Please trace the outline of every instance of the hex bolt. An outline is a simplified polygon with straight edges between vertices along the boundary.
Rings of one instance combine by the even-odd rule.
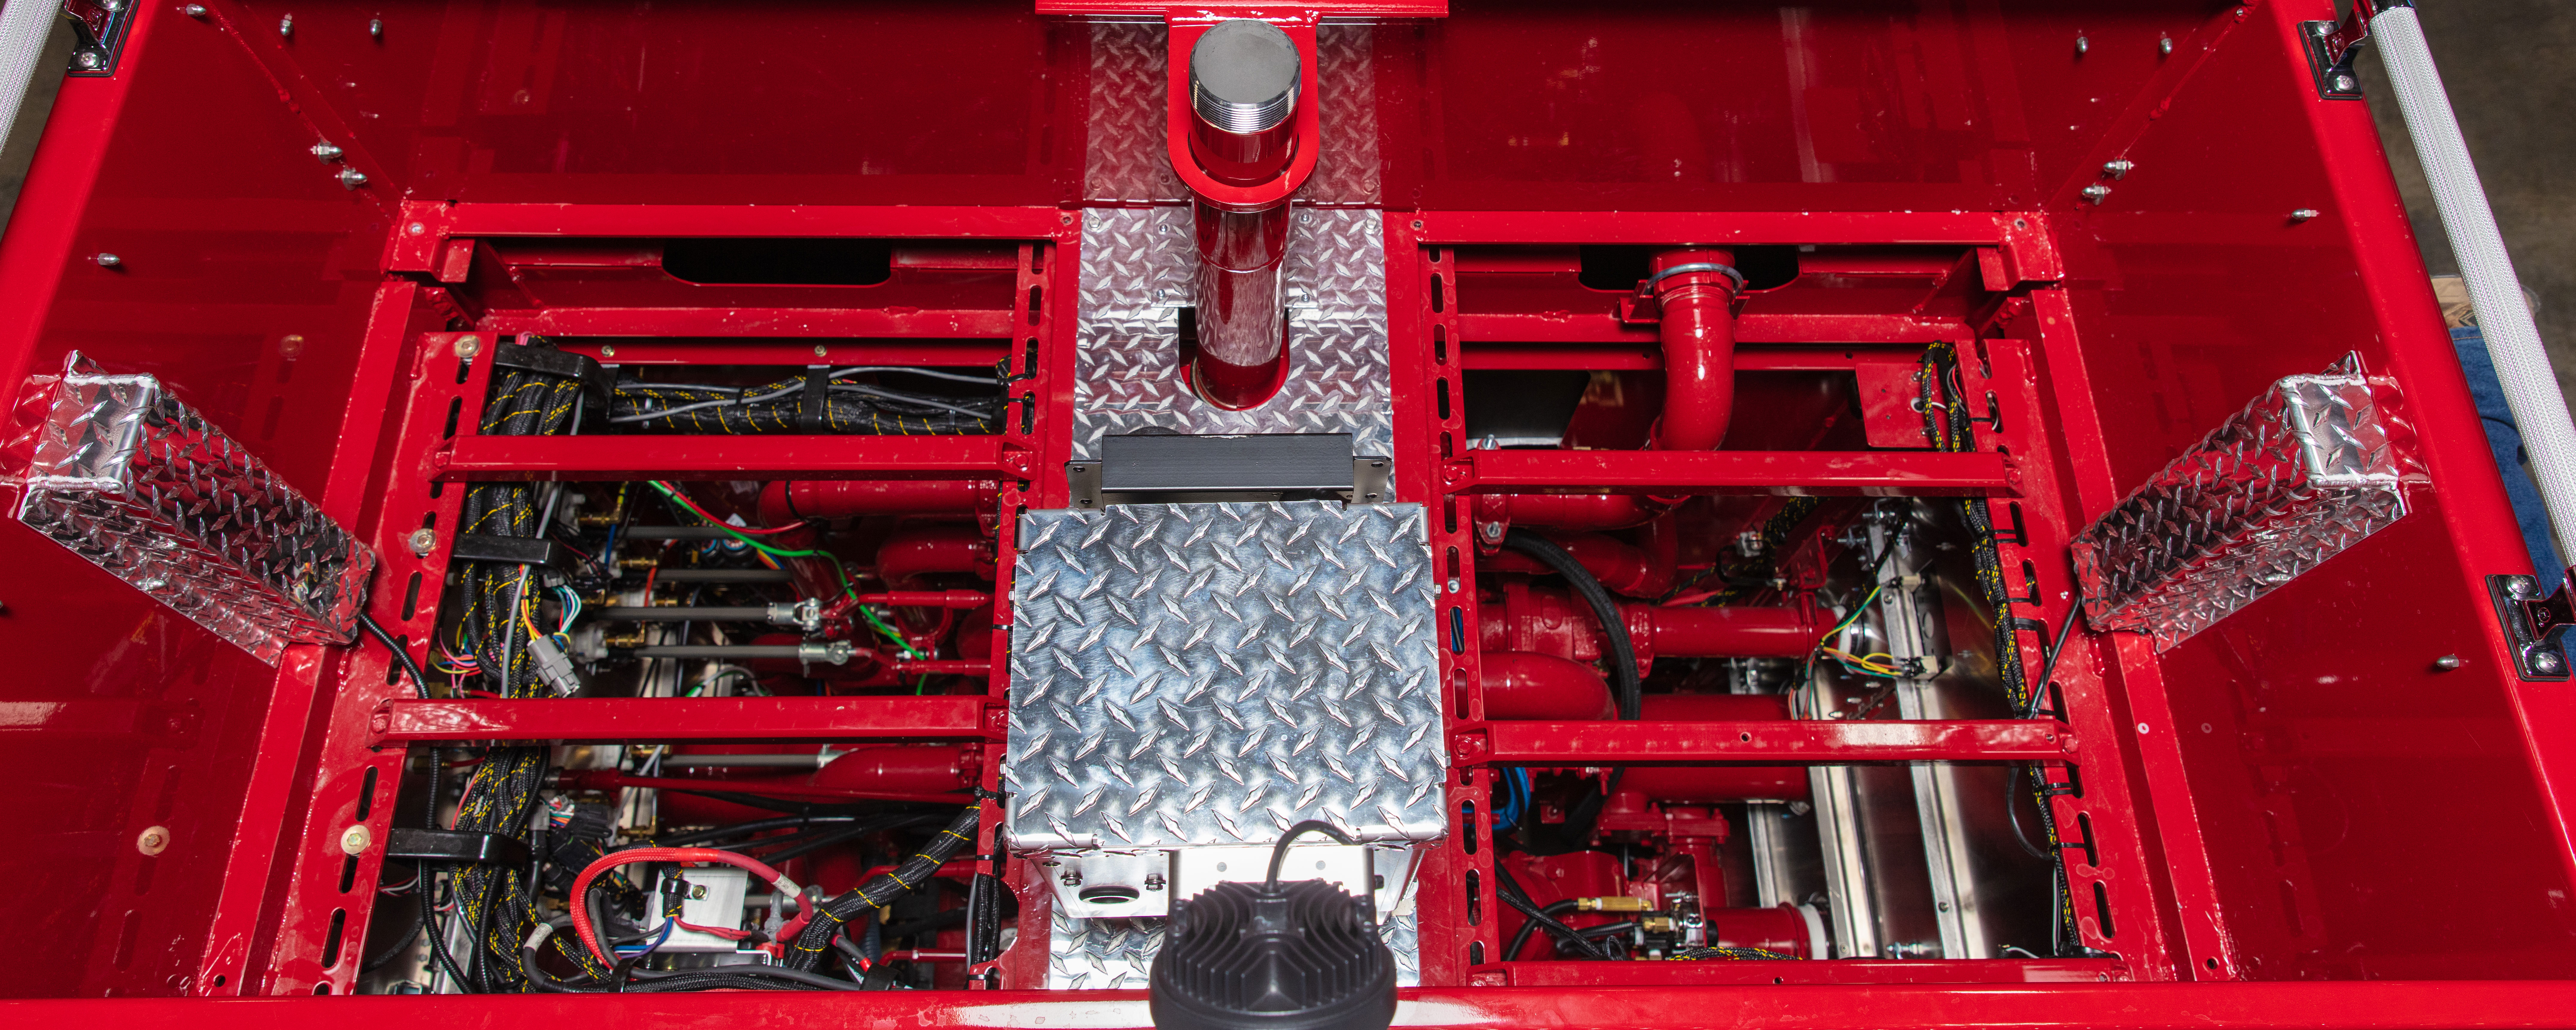
[[[367,184],[369,178],[357,169],[345,167],[338,174],[338,180],[345,189],[353,190]]]
[[[824,345],[816,345],[813,349],[813,355],[818,358],[827,356],[827,347]]]
[[[406,230],[407,234],[413,236],[420,236],[425,235],[427,228],[425,224],[420,222],[412,222],[407,225]]]
[[[2125,158],[2108,161],[2103,167],[2103,173],[2115,180],[2124,179],[2126,175],[2136,167],[2135,163]]]
[[[2170,55],[2174,49],[2174,44],[2171,38],[2168,36],[2160,38],[2158,47],[2160,55]]]
[[[139,852],[147,856],[156,856],[166,850],[171,840],[171,832],[167,826],[156,825],[147,828],[141,832],[136,840],[136,846]]]
[[[2089,38],[2079,35],[2075,42],[2075,52],[2078,57],[2082,56],[2089,51]]]
[[[104,268],[113,268],[120,267],[123,261],[116,253],[102,252],[94,256],[95,263]]]
[[[2561,655],[2552,650],[2540,650],[2532,655],[2530,662],[2535,672],[2546,675],[2557,675],[2565,672],[2565,661]]]
[[[412,533],[408,539],[408,547],[418,557],[426,557],[434,551],[437,543],[435,531],[428,529],[421,529]]]
[[[102,54],[95,50],[82,50],[75,55],[75,62],[82,70],[94,70],[101,67],[104,60]]]
[[[614,358],[616,355],[616,350],[613,344],[605,344],[600,347],[601,356],[605,358]]]
[[[279,32],[282,38],[291,38],[293,33],[293,25],[292,14],[281,17],[279,25]]]
[[[2097,183],[2086,187],[2081,191],[2081,195],[2088,201],[2097,205],[2101,204],[2111,192],[2111,187]]]
[[[384,34],[384,24],[382,18],[371,18],[369,25],[369,34],[372,39],[381,41]]]
[[[478,334],[466,334],[456,338],[453,347],[455,355],[461,359],[471,358],[479,354],[482,340]]]
[[[2340,92],[2351,92],[2356,90],[2358,84],[2356,78],[2349,74],[2338,74],[2334,80],[2334,88]]]
[[[2435,659],[2432,664],[2433,668],[2438,671],[2452,671],[2461,668],[2464,663],[2460,656],[2456,654],[2446,654]]]
[[[1446,588],[1448,592],[1453,593],[1459,592],[1462,585],[1460,579],[1456,577],[1451,577],[1446,582]]]
[[[208,10],[201,4],[187,4],[182,9],[182,13],[192,18],[204,19]]]
[[[2309,208],[2301,208],[2290,213],[2289,220],[2294,224],[2307,222],[2320,216],[2321,212],[2317,209]]]
[[[327,141],[321,141],[309,148],[314,157],[319,161],[326,163],[337,161],[343,157],[344,153],[342,148]]]
[[[356,824],[346,828],[340,836],[339,845],[344,854],[353,857],[364,853],[372,843],[372,833],[365,824]]]

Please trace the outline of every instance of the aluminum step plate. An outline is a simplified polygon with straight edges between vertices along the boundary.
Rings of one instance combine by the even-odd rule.
[[[1363,841],[1432,840],[1444,831],[1434,580],[1423,507],[1409,504],[1346,507],[1334,501],[1115,506],[1103,512],[1039,511],[1022,516],[1013,591],[1012,712],[1006,765],[1013,847],[1027,851],[1270,843],[1298,820],[1327,819]]]

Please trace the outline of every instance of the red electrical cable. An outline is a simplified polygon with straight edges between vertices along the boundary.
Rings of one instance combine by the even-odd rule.
[[[589,951],[604,964],[614,966],[615,961],[600,944],[591,921],[587,901],[587,890],[596,877],[607,870],[627,864],[658,861],[732,864],[764,879],[788,897],[797,897],[802,889],[783,874],[755,859],[734,852],[703,848],[638,848],[608,854],[592,862],[577,876],[570,893],[572,921],[577,934]]]

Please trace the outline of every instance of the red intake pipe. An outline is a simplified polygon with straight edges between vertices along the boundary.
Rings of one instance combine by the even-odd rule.
[[[1610,720],[1617,715],[1606,680],[1590,666],[1553,655],[1513,651],[1485,651],[1481,657],[1481,681],[1486,716],[1491,719],[1548,720]]]
[[[995,577],[995,545],[974,527],[937,526],[905,529],[890,535],[876,552],[876,576],[899,589],[905,589],[917,576],[934,573],[972,574],[989,581]]]
[[[1742,280],[1733,267],[1734,256],[1731,250],[1686,248],[1658,252],[1653,258],[1651,288],[1660,312],[1660,335],[1664,359],[1665,399],[1654,446],[1666,450],[1711,450],[1720,446],[1728,428],[1734,392],[1735,333],[1732,308]]]
[[[782,526],[798,520],[875,515],[970,515],[991,512],[997,500],[999,485],[996,480],[855,480],[769,481],[762,492],[757,510],[763,525]]]
[[[1551,540],[1562,547],[1611,592],[1633,597],[1658,598],[1671,591],[1675,581],[1679,557],[1678,536],[1673,529],[1670,515],[1648,523],[1644,548],[1597,533],[1547,534]],[[1486,567],[1502,571],[1542,574],[1552,571],[1546,566],[1518,552],[1502,551],[1480,559]]]
[[[1754,607],[1750,606],[1660,607],[1640,602],[1620,605],[1644,675],[1656,657],[1803,657],[1812,652],[1825,627],[1818,624],[1815,611],[1807,606]],[[1598,661],[1606,649],[1603,631],[1589,608],[1562,590],[1513,581],[1504,583],[1498,597],[1488,593],[1478,641],[1483,650],[1535,652],[1583,662]]]
[[[1744,766],[1710,765],[1702,766],[1629,766],[1621,781],[1621,792],[1634,791],[1658,803],[1711,803],[1754,800],[1767,801],[1805,800],[1811,797],[1811,786],[1805,766]],[[1640,715],[1647,721],[1705,722],[1783,721],[1789,717],[1787,699],[1784,695],[1674,694],[1643,697]]]

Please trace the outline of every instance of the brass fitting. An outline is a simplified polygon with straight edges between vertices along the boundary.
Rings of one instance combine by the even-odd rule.
[[[1605,897],[1583,897],[1574,899],[1577,904],[1577,911],[1590,912],[1640,912],[1649,911],[1649,907],[1645,899],[1628,896],[1607,896]]]

